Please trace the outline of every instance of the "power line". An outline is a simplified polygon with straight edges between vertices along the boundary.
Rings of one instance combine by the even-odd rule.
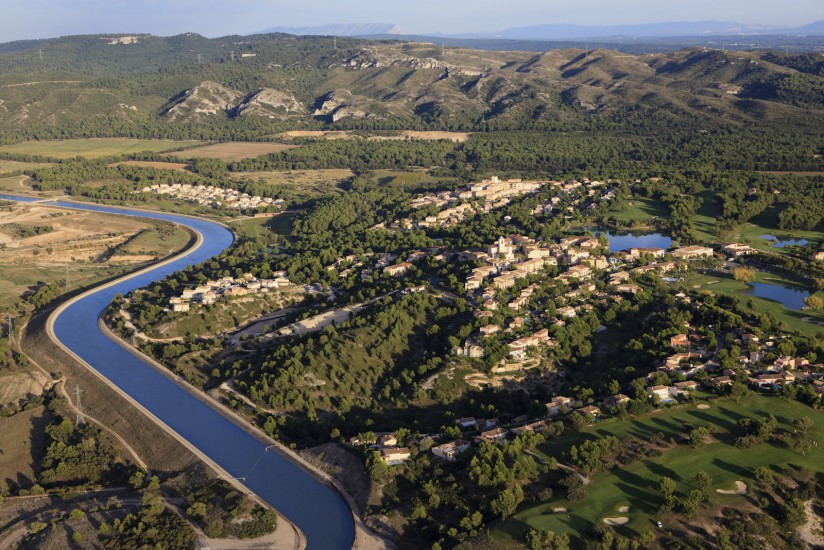
[[[86,423],[83,413],[83,409],[81,399],[81,395],[82,391],[77,384],[73,392],[75,394],[77,413],[76,421],[76,425],[80,425]]]

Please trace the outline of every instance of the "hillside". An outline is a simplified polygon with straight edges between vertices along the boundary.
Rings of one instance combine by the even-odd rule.
[[[192,123],[228,128],[253,125],[263,128],[287,121],[292,126],[327,124],[333,126],[378,129],[419,128],[447,129],[518,128],[586,128],[594,124],[638,124],[651,109],[674,121],[711,125],[790,124],[814,130],[824,119],[821,102],[814,99],[822,84],[819,56],[711,50],[696,47],[670,53],[629,55],[610,50],[561,49],[538,54],[518,51],[498,52],[438,47],[428,44],[339,39],[335,48],[328,38],[276,34],[209,39],[193,34],[164,38],[147,35],[81,36],[0,47],[0,128],[36,137],[61,124],[70,135],[96,131],[100,127],[121,133],[173,128]]]

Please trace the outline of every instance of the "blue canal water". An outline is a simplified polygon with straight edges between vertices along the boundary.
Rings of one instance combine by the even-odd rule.
[[[772,235],[760,235],[759,238],[766,240],[771,241],[771,246],[777,248],[784,248],[788,246],[803,246],[807,245],[809,241],[805,239],[797,239],[777,237]]]
[[[336,490],[318,480],[280,454],[266,450],[266,444],[140,359],[113,342],[100,331],[97,321],[100,314],[118,293],[125,294],[148,285],[190,265],[197,264],[220,253],[233,243],[233,235],[226,227],[205,220],[183,216],[72,202],[49,201],[46,205],[168,221],[188,227],[200,233],[203,238],[202,246],[173,262],[83,297],[65,310],[55,319],[54,332],[60,341],[105,377],[119,387],[232,475],[240,478],[245,477],[242,483],[299,527],[306,537],[309,549],[351,549],[354,541],[354,520],[351,512]],[[0,200],[31,202],[40,200],[0,194]]]
[[[805,305],[804,300],[811,294],[804,290],[780,285],[767,283],[751,282],[748,289],[743,292],[746,294],[776,301],[782,304],[785,308],[795,310],[801,310]]]
[[[670,248],[672,244],[672,239],[668,236],[657,233],[638,234],[630,233],[618,233],[604,232],[609,241],[611,254],[633,248],[660,248],[666,250]]]

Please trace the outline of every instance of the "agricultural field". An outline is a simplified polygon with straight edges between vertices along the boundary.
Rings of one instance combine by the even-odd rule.
[[[50,164],[46,163],[20,162],[0,159],[0,175],[18,172],[32,169],[47,166]]]
[[[189,241],[189,233],[175,226],[124,217],[37,205],[15,206],[0,218],[0,307],[11,305],[43,283],[64,282],[68,274],[71,288],[103,280],[180,249]]]
[[[227,142],[216,144],[201,146],[175,153],[171,156],[184,159],[197,158],[209,158],[222,160],[228,162],[237,161],[283,151],[297,147],[293,145],[269,142]]]
[[[326,194],[338,188],[341,183],[349,179],[354,175],[350,169],[325,169],[320,170],[271,171],[259,172],[239,172],[231,174],[232,179],[238,180],[243,179],[249,179],[256,182],[260,181],[275,188],[282,188],[284,193],[305,196],[314,196]]]
[[[753,449],[741,450],[732,443],[739,432],[737,423],[740,418],[766,419],[770,413],[778,419],[778,430],[794,431],[793,420],[806,415],[814,422],[807,435],[813,441],[820,442],[824,436],[824,415],[798,402],[751,394],[737,403],[728,398],[713,399],[706,403],[677,405],[639,418],[600,422],[582,432],[552,440],[540,446],[538,455],[544,458],[555,457],[562,463],[569,448],[584,441],[612,435],[624,441],[634,440],[645,446],[657,435],[664,453],[660,457],[649,456],[618,468],[595,473],[587,486],[589,497],[581,504],[573,504],[560,496],[523,510],[504,522],[495,524],[492,537],[506,545],[520,540],[528,529],[543,529],[578,537],[607,518],[628,518],[628,523],[615,527],[619,533],[635,537],[655,527],[655,522],[661,520],[665,525],[673,518],[658,515],[657,509],[662,498],[656,487],[661,477],[666,476],[676,481],[675,495],[680,499],[696,488],[692,480],[699,471],[707,472],[712,479],[709,507],[721,504],[745,505],[745,497],[737,494],[719,494],[717,490],[735,492],[737,480],[751,485],[754,469],[765,466],[776,473],[791,465],[817,470],[824,461],[824,446],[811,446],[805,456],[783,442],[766,442]],[[695,449],[684,442],[686,424],[707,427],[712,434],[711,439]]]
[[[87,158],[95,158],[124,155],[142,152],[163,152],[195,146],[203,142],[192,140],[183,141],[118,138],[89,138],[87,139],[78,139],[47,141],[33,141],[4,146],[0,147],[0,152],[13,154],[36,155],[63,159],[79,156]]]
[[[799,311],[787,308],[777,301],[750,295],[746,293],[749,287],[747,283],[736,281],[731,275],[723,273],[716,273],[706,274],[692,273],[685,277],[683,284],[690,290],[708,294],[732,295],[747,303],[751,300],[757,310],[763,313],[772,313],[778,321],[784,322],[789,330],[797,330],[811,337],[824,330],[824,312],[807,310]],[[799,288],[797,284],[778,275],[770,273],[758,272],[753,282],[775,284],[795,288]],[[819,291],[817,295],[824,298],[824,292]]]

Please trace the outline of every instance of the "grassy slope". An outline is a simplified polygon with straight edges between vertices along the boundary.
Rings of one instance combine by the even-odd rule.
[[[573,505],[561,497],[523,510],[504,523],[495,524],[493,535],[499,542],[514,543],[528,528],[538,528],[578,535],[606,517],[628,516],[631,522],[617,530],[635,536],[653,527],[661,497],[655,487],[662,476],[669,476],[677,482],[676,495],[681,499],[694,488],[691,480],[698,471],[706,471],[713,479],[710,503],[741,503],[743,496],[716,494],[715,489],[733,489],[736,479],[748,483],[754,469],[765,466],[777,471],[790,464],[816,469],[824,462],[824,446],[815,447],[804,457],[783,443],[767,443],[750,450],[738,450],[725,435],[735,430],[737,420],[742,417],[763,418],[771,413],[776,416],[781,427],[792,431],[791,421],[801,415],[813,418],[814,426],[809,433],[811,439],[818,441],[824,436],[824,415],[798,402],[788,402],[775,397],[752,395],[737,404],[727,398],[714,400],[710,409],[701,411],[693,405],[681,405],[637,419],[600,423],[585,430],[582,435],[576,434],[549,442],[542,447],[543,454],[560,458],[570,446],[584,439],[607,435],[630,436],[644,440],[660,432],[667,439],[671,436],[677,439],[682,435],[684,423],[715,428],[719,432],[716,441],[697,449],[682,445],[665,453],[662,457],[637,461],[623,468],[595,474],[589,487],[589,498],[583,504]],[[554,507],[566,507],[570,513],[553,513]],[[629,514],[620,514],[618,508],[629,505]]]
[[[614,207],[609,211],[608,216],[614,216],[617,220],[625,223],[630,222],[637,222],[641,224],[645,223],[652,218],[661,218],[666,219],[668,214],[666,207],[658,201],[653,199],[641,198],[634,198],[623,201],[622,206]]]

